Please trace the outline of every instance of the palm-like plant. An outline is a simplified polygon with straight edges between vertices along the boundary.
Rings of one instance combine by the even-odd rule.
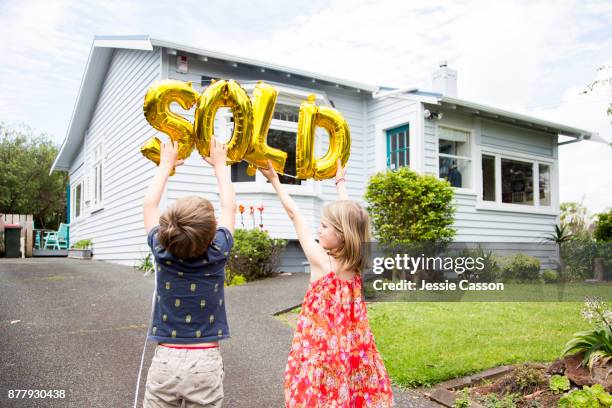
[[[589,330],[575,333],[573,337],[566,345],[561,355],[566,355],[571,353],[584,352],[584,357],[581,364],[592,370],[594,364],[599,364],[605,367],[612,359],[612,312],[600,298],[587,298],[582,314],[591,323],[595,322],[595,327]]]
[[[612,360],[612,332],[609,327],[604,326],[594,328],[590,330],[575,333],[573,338],[567,343],[562,355],[580,352],[584,352],[584,356],[582,364],[592,370],[594,364],[599,363],[604,366]]]
[[[571,234],[567,226],[568,225],[562,225],[556,224],[555,227],[554,232],[544,235],[544,242],[549,243],[554,243],[558,246],[572,239],[574,234]]]
[[[565,281],[564,272],[564,266],[561,257],[561,245],[566,242],[570,241],[573,237],[568,228],[566,224],[556,224],[553,232],[545,235],[542,243],[554,243],[556,246],[556,256],[559,261],[558,268],[558,273],[560,282],[562,283]]]

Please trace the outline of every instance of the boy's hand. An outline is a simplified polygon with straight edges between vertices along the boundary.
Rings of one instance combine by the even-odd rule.
[[[178,141],[174,141],[169,143],[162,142],[161,147],[160,158],[160,162],[159,166],[169,170],[170,171],[184,163],[184,159],[177,159],[178,155]]]
[[[215,168],[219,167],[223,167],[226,165],[227,157],[227,145],[217,140],[215,136],[213,135],[210,140],[210,147],[209,151],[210,156],[204,158],[206,162]]]
[[[273,166],[270,160],[268,160],[268,168],[266,169],[262,168],[258,168],[259,170],[266,178],[270,183],[274,183],[274,182],[279,180],[278,175]]]

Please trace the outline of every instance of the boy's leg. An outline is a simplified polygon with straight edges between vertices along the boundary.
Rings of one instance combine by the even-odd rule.
[[[181,390],[186,403],[185,408],[221,408],[223,403],[224,395],[223,387],[224,371],[223,363],[220,351],[217,347],[213,349],[190,351],[194,357],[189,360],[185,385]]]
[[[179,401],[177,393],[177,389],[181,378],[177,376],[177,369],[180,364],[177,360],[171,349],[157,346],[151,365],[148,371],[143,402],[143,408],[167,408],[179,406]]]

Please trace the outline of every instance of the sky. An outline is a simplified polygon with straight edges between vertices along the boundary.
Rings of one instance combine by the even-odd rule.
[[[431,75],[442,59],[458,72],[458,97],[596,132],[605,139],[612,141],[612,116],[606,116],[606,108],[612,101],[612,84],[604,84],[585,95],[580,93],[593,81],[612,77],[612,2],[608,1],[405,1],[206,1],[89,1],[85,0],[19,1],[0,0],[0,121],[10,124],[27,124],[37,132],[49,134],[59,146],[65,137],[94,35],[150,35],[156,38],[256,59],[375,85],[431,89]],[[612,205],[612,149],[604,144],[583,142],[559,147],[560,201],[582,201],[592,214]]]

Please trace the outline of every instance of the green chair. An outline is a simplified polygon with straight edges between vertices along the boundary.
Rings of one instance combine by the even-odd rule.
[[[49,249],[50,246],[53,249],[68,249],[68,224],[61,223],[58,231],[49,232],[45,233],[44,242],[44,249]]]

